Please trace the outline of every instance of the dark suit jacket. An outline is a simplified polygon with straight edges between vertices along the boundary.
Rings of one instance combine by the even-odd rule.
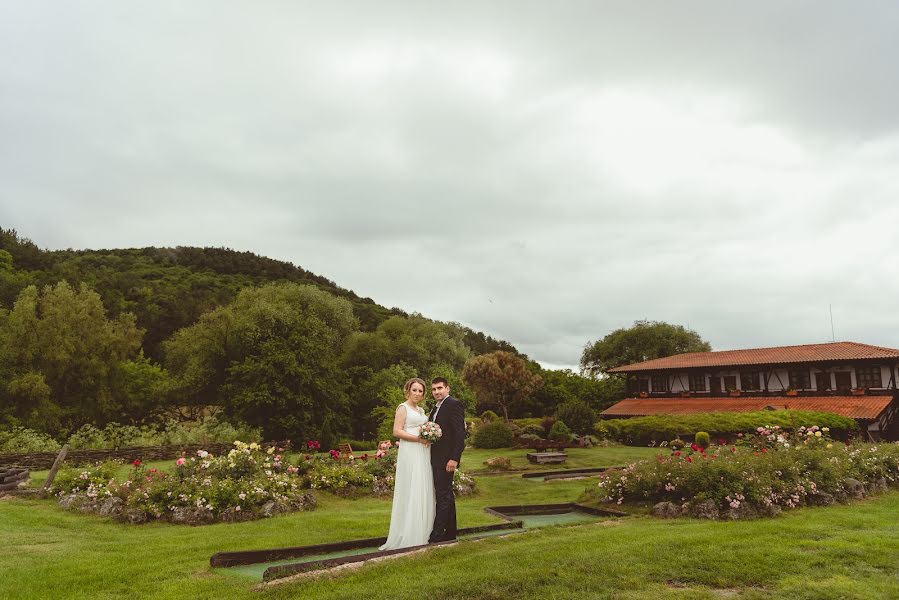
[[[465,431],[464,408],[461,402],[451,396],[447,396],[442,403],[436,419],[433,418],[435,408],[430,412],[430,419],[436,422],[441,427],[442,433],[441,440],[431,445],[431,458],[432,468],[444,470],[448,460],[455,460],[457,464],[461,462],[461,456],[465,443]]]

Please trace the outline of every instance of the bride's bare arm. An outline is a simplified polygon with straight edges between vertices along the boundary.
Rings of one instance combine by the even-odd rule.
[[[393,427],[393,436],[398,439],[416,442],[420,441],[418,436],[407,432],[404,429],[407,408],[402,404],[397,407]]]

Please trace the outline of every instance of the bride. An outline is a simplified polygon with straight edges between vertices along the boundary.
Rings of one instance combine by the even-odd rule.
[[[379,550],[388,550],[427,544],[435,516],[435,495],[430,458],[429,442],[419,440],[418,432],[421,426],[429,420],[427,414],[418,406],[424,398],[425,382],[417,377],[406,381],[403,389],[406,400],[397,407],[393,428],[393,436],[401,440],[397,459],[393,502],[389,532],[386,543]]]

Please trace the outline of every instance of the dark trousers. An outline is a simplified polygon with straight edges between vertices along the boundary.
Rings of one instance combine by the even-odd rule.
[[[436,506],[436,511],[434,524],[429,541],[439,541],[456,538],[457,532],[457,527],[455,501],[452,485],[453,479],[453,473],[445,471],[445,463],[437,467],[433,467],[433,479],[435,488]]]

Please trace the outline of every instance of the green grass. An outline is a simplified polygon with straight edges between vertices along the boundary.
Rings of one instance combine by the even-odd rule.
[[[604,448],[571,448],[564,450],[569,456],[564,464],[553,464],[535,465],[528,462],[526,456],[530,449],[483,449],[467,448],[462,457],[461,470],[467,473],[475,473],[491,470],[482,463],[487,460],[494,457],[507,457],[511,459],[513,469],[529,470],[560,469],[571,469],[623,465],[639,460],[655,456],[660,451],[654,448],[614,445]]]
[[[351,501],[320,493],[318,510],[245,523],[190,527],[158,523],[131,527],[98,517],[62,511],[51,500],[0,499],[0,598],[316,598],[449,598],[495,599],[517,598],[785,598],[896,598],[899,578],[899,491],[850,505],[796,510],[776,519],[745,522],[662,521],[643,516],[584,525],[547,528],[505,538],[491,538],[433,550],[419,555],[365,565],[362,569],[256,590],[253,583],[208,567],[209,556],[218,551],[302,545],[386,535],[391,502],[370,498]],[[480,494],[458,501],[460,527],[498,522],[483,512],[483,506],[574,501],[596,480],[533,482],[513,475],[479,478]],[[621,449],[577,450],[591,466],[619,463]],[[481,451],[485,460],[496,452],[467,450],[462,461],[472,463]]]

